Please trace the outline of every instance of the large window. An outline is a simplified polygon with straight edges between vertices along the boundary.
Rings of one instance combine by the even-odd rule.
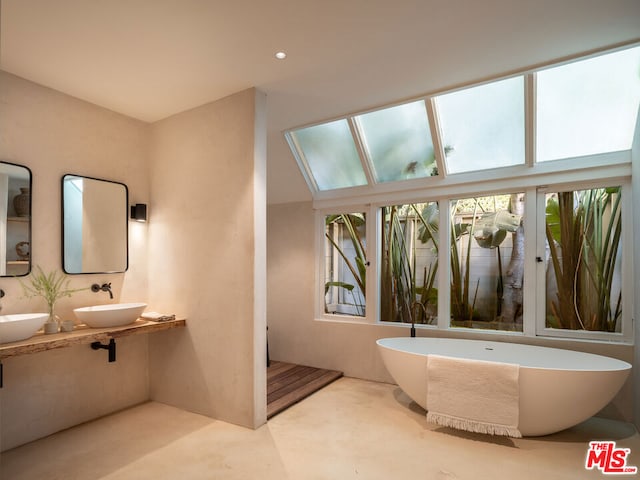
[[[371,162],[375,177],[378,182],[386,182],[437,175],[437,169],[426,109],[424,101],[419,101],[369,113],[356,117],[366,153]]]
[[[524,232],[522,226],[522,219],[524,211],[524,193],[508,194],[458,199],[451,202],[451,269],[450,273],[451,293],[451,326],[501,330],[522,331],[523,312]]]
[[[387,206],[381,208],[382,225],[380,242],[380,321],[426,324],[435,324],[437,316],[437,287],[438,251],[439,240],[438,235],[438,219],[439,215],[437,202],[422,203]]]
[[[548,260],[546,288],[546,327],[560,329],[620,332],[622,315],[622,270],[621,266],[622,206],[621,187],[611,187],[585,190],[554,192],[546,195],[546,243]]]
[[[323,237],[319,278],[318,316],[357,322],[415,323],[421,327],[612,341],[632,341],[633,333],[630,303],[634,290],[631,255],[634,239],[629,225],[633,138],[637,131],[640,96],[640,45],[437,94],[402,104],[356,114],[322,124],[288,131],[286,137],[312,192]]]
[[[306,128],[291,132],[291,140],[300,152],[304,152],[305,163],[308,168],[309,181],[313,183],[315,189],[322,191],[363,185],[367,183],[365,174],[359,159],[358,153],[347,120],[337,121]]]
[[[524,175],[534,174],[539,166],[563,159],[571,160],[563,169],[584,169],[583,157],[612,153],[630,151],[640,104],[640,45],[600,55],[527,72],[523,74],[433,95],[415,101],[354,115],[313,126],[290,130],[284,134],[315,198],[336,197],[348,198],[349,194],[376,193],[415,187],[411,182],[421,181],[424,187],[455,174],[481,173],[487,170],[503,169],[505,175],[511,175],[514,168],[519,167]]]
[[[322,215],[324,236],[322,288],[324,301],[323,315],[336,318],[409,324],[413,323],[424,328],[463,329],[478,331],[625,341],[631,340],[630,313],[625,309],[633,290],[625,259],[625,189],[629,188],[629,181],[611,186],[603,182],[597,187],[573,188],[531,187],[524,191],[498,191],[470,196],[442,197],[437,200],[389,205],[372,203],[368,208],[350,213]],[[375,225],[366,225],[373,218]]]
[[[441,124],[443,142],[445,149],[445,162],[448,174],[482,170],[515,165],[525,164],[525,152],[524,77],[517,77],[512,79],[505,80],[438,96],[435,100]]]
[[[626,50],[537,72],[537,162],[597,154],[614,151],[627,150],[631,148],[640,99],[640,47]]]
[[[366,252],[366,215],[362,213],[348,213],[346,214],[334,214],[325,216],[324,283],[325,313],[351,316],[364,317],[366,313],[366,269],[367,265]]]

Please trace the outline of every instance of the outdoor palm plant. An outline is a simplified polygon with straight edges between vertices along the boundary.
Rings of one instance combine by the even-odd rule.
[[[350,257],[346,250],[332,235],[329,230],[325,232],[325,236],[330,243],[340,256],[351,274],[356,284],[355,285],[341,281],[331,281],[325,282],[325,297],[330,288],[335,287],[343,289],[351,294],[353,302],[359,315],[364,316],[364,302],[360,300],[360,295],[363,301],[366,297],[366,268],[367,262],[365,244],[359,229],[365,224],[365,219],[363,215],[359,214],[340,214],[327,216],[325,220],[325,226],[340,226],[344,228],[353,248],[354,256]],[[356,286],[359,290],[354,292]]]
[[[382,209],[385,227],[382,238],[381,289],[381,318],[387,321],[429,323],[428,312],[433,312],[434,316],[437,310],[437,291],[434,287],[437,273],[438,229],[438,212],[436,203],[427,203],[426,205],[414,204],[399,206],[390,206]],[[417,240],[424,244],[432,242],[435,259],[428,265],[423,267],[421,282],[418,278],[418,269],[416,265],[416,242],[413,231],[413,221],[418,225]],[[415,308],[419,302],[424,308]]]
[[[555,297],[550,299],[547,323],[548,327],[604,331],[616,331],[622,312],[620,292],[612,297],[612,289],[615,276],[621,233],[621,200],[620,187],[572,192],[561,192],[547,200],[547,212],[546,233],[557,290]]]
[[[436,286],[439,246],[439,210],[436,201],[422,204],[395,205],[382,208],[383,227],[381,239],[380,274],[380,317],[382,321],[400,322],[431,323],[437,314],[438,292]],[[471,248],[474,240],[481,248],[496,249],[499,272],[495,303],[496,315],[500,315],[504,290],[501,259],[499,246],[505,239],[508,232],[514,232],[520,222],[520,216],[509,213],[502,204],[499,210],[495,196],[460,200],[452,208],[450,253],[451,269],[451,314],[453,319],[459,321],[469,321],[477,319],[476,301],[478,297],[479,280],[471,281]],[[333,286],[351,294],[358,312],[364,312],[364,305],[357,301],[360,295],[365,296],[367,258],[360,227],[365,223],[362,214],[341,214],[326,217],[326,226],[340,226],[345,236],[337,239],[329,228],[325,235],[334,251],[338,253],[354,283],[333,280],[325,282],[325,296]],[[471,222],[454,221],[459,208],[471,216]],[[431,251],[425,263],[425,249]],[[423,252],[419,261],[419,250]]]

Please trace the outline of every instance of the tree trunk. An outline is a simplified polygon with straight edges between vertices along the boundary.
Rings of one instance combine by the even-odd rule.
[[[523,225],[522,221],[516,232],[512,233],[512,252],[505,276],[504,289],[504,299],[502,313],[502,322],[515,323],[522,324],[523,281],[524,269],[524,234]],[[524,215],[524,194],[513,194],[511,197],[511,213],[520,215]]]

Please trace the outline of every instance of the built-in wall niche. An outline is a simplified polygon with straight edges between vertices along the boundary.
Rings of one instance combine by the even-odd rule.
[[[31,205],[32,175],[28,167],[7,162],[0,162],[0,276],[23,276],[30,274],[31,264]]]
[[[62,176],[62,261],[64,271],[69,274],[107,273],[125,272],[128,267],[128,187],[123,183],[72,174]]]

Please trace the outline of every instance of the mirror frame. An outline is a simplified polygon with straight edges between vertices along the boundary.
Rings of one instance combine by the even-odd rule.
[[[62,174],[61,181],[61,246],[62,268],[65,273],[71,275],[96,274],[100,274],[123,273],[127,271],[129,266],[129,199],[128,188],[125,183],[96,177],[71,173]],[[64,190],[65,177],[76,177],[103,182],[111,183],[123,186],[125,193],[125,208],[123,212],[125,225],[125,263],[124,270],[112,270],[83,272],[70,272],[65,269],[65,227],[64,223],[65,213]]]
[[[32,252],[33,240],[33,232],[32,228],[33,222],[33,173],[31,169],[25,165],[18,164],[11,162],[0,160],[0,164],[4,164],[26,169],[28,173],[29,177],[30,206],[28,228],[29,256],[26,273],[14,275],[0,275],[0,278],[21,277],[28,276],[31,272],[32,268],[33,250]]]

